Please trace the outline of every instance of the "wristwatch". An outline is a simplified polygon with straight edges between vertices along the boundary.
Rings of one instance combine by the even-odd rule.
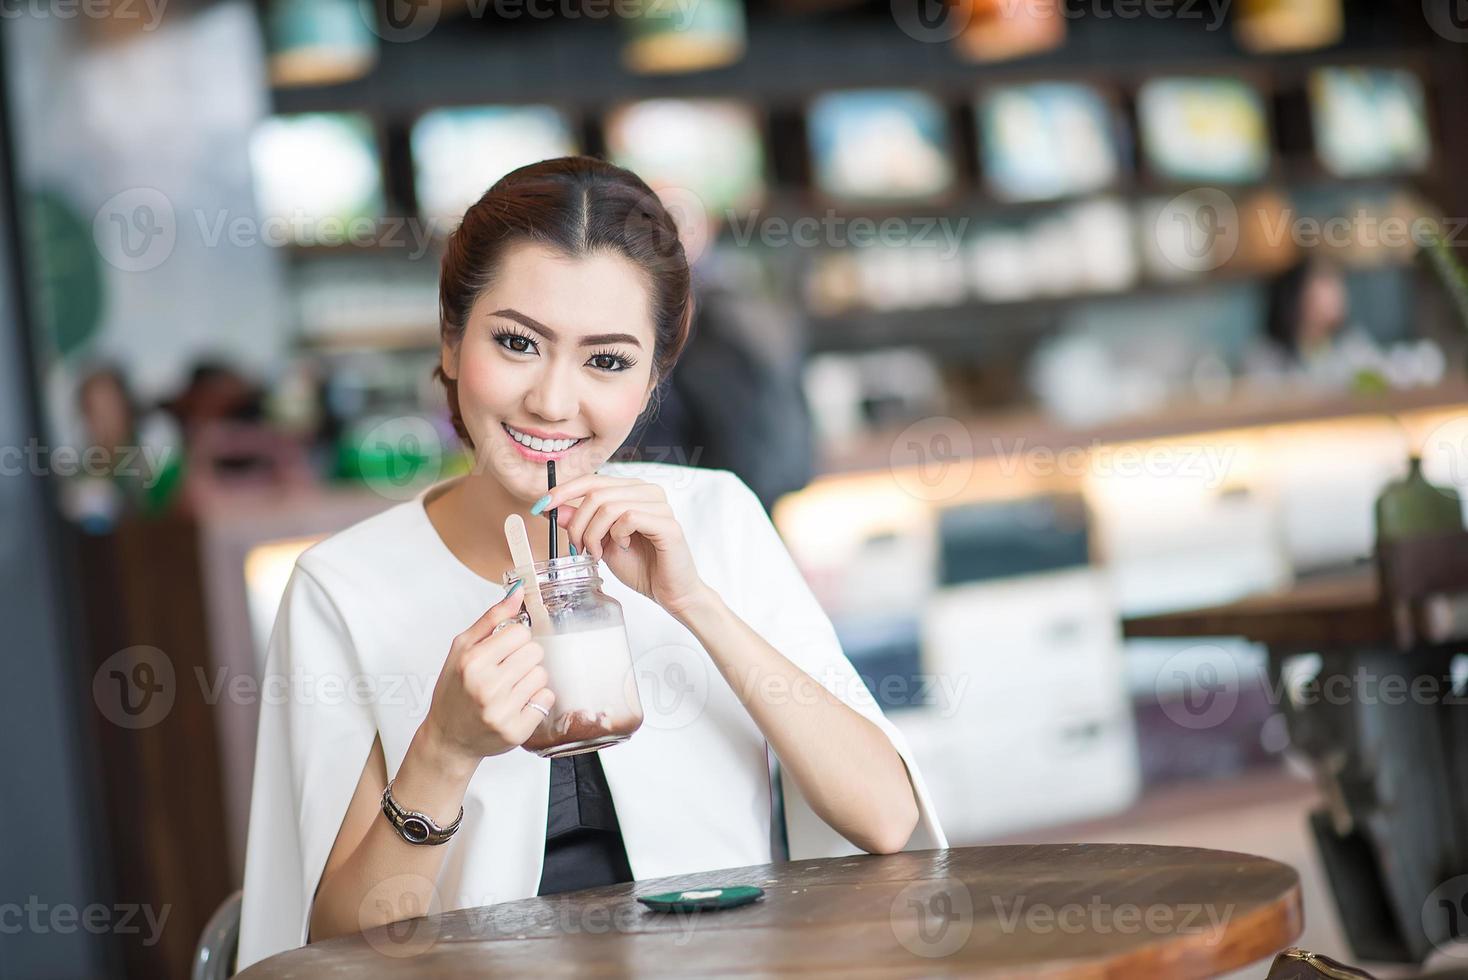
[[[392,781],[388,782],[382,795],[381,808],[388,821],[403,840],[416,845],[438,845],[447,842],[459,828],[464,812],[462,805],[456,818],[448,827],[441,827],[432,818],[421,812],[405,809],[399,805],[392,795]]]

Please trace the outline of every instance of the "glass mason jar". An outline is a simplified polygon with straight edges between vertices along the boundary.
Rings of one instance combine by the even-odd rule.
[[[549,714],[522,746],[542,757],[560,757],[595,751],[627,740],[644,720],[621,604],[603,592],[596,559],[582,554],[536,562],[533,568],[549,618],[549,633],[537,633],[534,638],[543,646],[547,685],[556,697]],[[523,569],[510,569],[502,579],[507,590],[522,578]],[[533,629],[526,604],[518,615],[520,621]]]

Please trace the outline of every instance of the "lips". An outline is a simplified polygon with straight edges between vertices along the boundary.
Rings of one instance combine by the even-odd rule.
[[[587,438],[554,440],[547,440],[524,433],[502,422],[501,426],[509,440],[522,455],[534,461],[543,461],[562,457],[573,448],[586,441]]]

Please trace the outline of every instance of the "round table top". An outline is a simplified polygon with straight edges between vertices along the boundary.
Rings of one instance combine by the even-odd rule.
[[[872,976],[924,975],[1167,978],[1207,977],[1239,968],[1275,953],[1300,934],[1302,915],[1298,875],[1285,864],[1241,853],[1144,845],[1073,844],[972,847],[808,860],[681,875],[425,916],[276,955],[243,972],[245,980],[333,975],[415,977],[557,975],[638,976],[740,973],[778,975],[813,973]],[[731,885],[758,885],[766,894],[755,903],[710,913],[653,912],[634,900],[637,896]]]

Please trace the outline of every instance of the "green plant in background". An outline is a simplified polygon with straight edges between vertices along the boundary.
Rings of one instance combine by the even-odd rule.
[[[42,356],[48,361],[54,356],[68,358],[82,351],[97,333],[101,320],[104,300],[102,271],[91,229],[73,202],[55,188],[41,187],[30,191],[27,201],[31,250],[28,255],[36,301],[37,328],[44,339],[41,344]]]
[[[1457,314],[1460,325],[1468,332],[1468,270],[1459,260],[1452,248],[1438,231],[1433,231],[1423,252],[1431,268],[1445,289]]]

